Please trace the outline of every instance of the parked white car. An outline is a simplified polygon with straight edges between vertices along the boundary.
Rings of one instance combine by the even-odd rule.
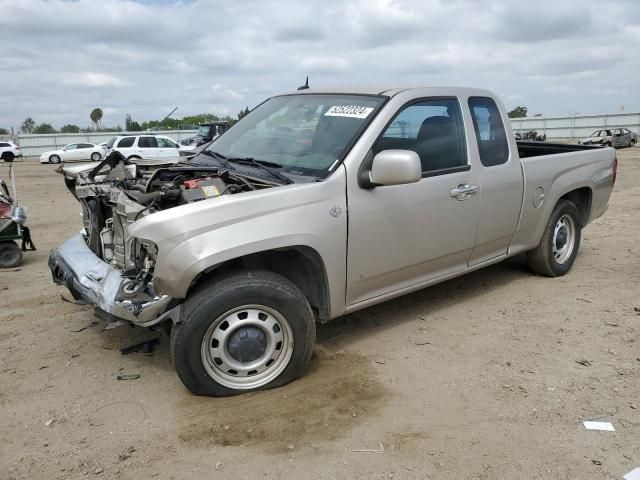
[[[119,152],[128,159],[146,159],[153,160],[170,157],[189,156],[193,154],[192,149],[181,145],[168,137],[160,135],[140,134],[142,135],[130,135],[117,137],[113,143],[112,150]]]
[[[12,162],[14,159],[22,156],[22,154],[19,146],[12,142],[8,141],[0,141],[0,158],[6,162]]]
[[[40,163],[48,163],[57,164],[63,162],[86,161],[101,161],[106,155],[106,150],[104,147],[90,143],[76,143],[67,145],[61,149],[43,153],[40,157]]]

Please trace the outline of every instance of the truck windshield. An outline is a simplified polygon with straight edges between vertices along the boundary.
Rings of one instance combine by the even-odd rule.
[[[288,172],[325,177],[336,160],[341,160],[348,150],[377,112],[378,108],[387,97],[380,96],[326,94],[298,94],[271,98],[256,108],[231,129],[207,147],[210,151],[228,158],[252,158],[259,161],[266,161],[281,165],[283,170]]]

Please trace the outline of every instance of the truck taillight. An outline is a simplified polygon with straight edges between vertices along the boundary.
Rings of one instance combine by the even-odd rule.
[[[617,157],[614,157],[613,165],[612,166],[613,184],[614,186],[617,176],[618,162]]]

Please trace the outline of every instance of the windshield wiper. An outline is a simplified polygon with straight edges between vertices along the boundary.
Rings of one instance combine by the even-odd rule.
[[[227,158],[221,154],[208,150],[202,150],[202,151],[198,153],[201,154],[209,156],[218,160],[222,163],[224,167],[230,170],[235,170],[235,167],[233,167]],[[192,163],[196,163],[198,162],[194,162]]]
[[[241,164],[252,165],[262,169],[268,173],[273,177],[276,178],[285,184],[291,184],[295,182],[281,173],[271,169],[274,168],[282,168],[282,165],[274,162],[267,161],[261,160],[257,160],[251,157],[245,157],[243,158],[230,158],[226,159],[230,162],[233,162]]]

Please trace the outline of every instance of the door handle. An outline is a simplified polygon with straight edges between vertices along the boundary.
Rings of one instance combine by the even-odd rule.
[[[461,201],[468,199],[472,195],[478,192],[479,187],[475,185],[465,184],[460,184],[450,192],[451,197]]]

